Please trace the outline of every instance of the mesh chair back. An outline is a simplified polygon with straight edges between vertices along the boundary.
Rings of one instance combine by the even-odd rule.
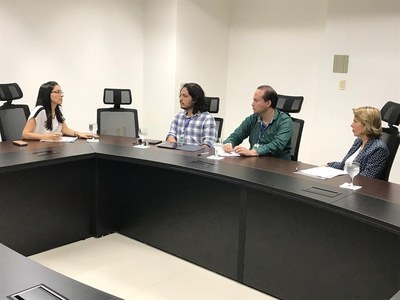
[[[205,97],[206,102],[207,106],[207,111],[211,113],[218,113],[219,111],[219,106],[220,98],[216,97]]]
[[[22,131],[25,125],[30,113],[28,105],[13,105],[6,107],[0,107],[0,132],[2,141],[10,141],[20,139],[22,138]]]
[[[128,105],[132,103],[132,97],[131,90],[129,89],[119,89],[105,88],[104,90],[103,99],[103,103],[106,104],[114,104],[115,109],[116,108],[120,108],[120,105]]]
[[[207,106],[207,111],[211,113],[217,113],[219,112],[219,108],[220,98],[218,97],[205,97],[206,102]],[[221,138],[222,129],[223,125],[223,118],[217,117],[214,118],[216,125],[217,137],[218,139]]]
[[[214,118],[216,125],[217,133],[217,137],[218,139],[221,138],[222,129],[223,125],[223,118],[217,117]]]
[[[23,97],[23,93],[18,84],[16,83],[9,83],[5,84],[0,84],[0,100],[2,101],[6,101],[10,103],[14,100],[19,99]]]
[[[0,108],[0,132],[2,141],[9,141],[19,139],[21,139],[22,135],[22,131],[25,125],[30,113],[29,106],[24,104],[16,105],[12,104],[12,101],[23,97],[22,91],[17,83],[9,83],[5,84],[0,84],[0,101],[7,101]]]
[[[392,165],[399,147],[400,142],[400,138],[398,128],[393,125],[399,125],[400,121],[400,104],[390,101],[388,101],[381,110],[381,115],[382,121],[387,122],[389,127],[383,127],[382,129],[383,131],[381,136],[382,140],[386,143],[389,151],[389,156],[385,168],[381,174],[380,179],[388,181]]]
[[[298,119],[296,118],[292,118],[293,124],[292,134],[291,139],[291,159],[292,161],[296,161],[298,160],[298,156],[300,145],[304,124],[304,120]]]
[[[278,100],[276,108],[286,113],[290,116],[290,113],[296,113],[300,112],[304,98],[303,96],[291,96],[278,94]],[[304,124],[304,120],[295,118],[292,117],[293,124],[291,142],[291,157],[292,161],[297,161]]]
[[[300,112],[304,98],[303,96],[294,96],[282,95],[278,95],[278,101],[276,107],[276,108],[287,113],[296,113]]]
[[[390,101],[388,101],[383,107],[381,110],[381,115],[382,121],[384,121],[388,123],[391,128],[394,125],[398,126],[400,123],[400,104]]]
[[[136,138],[139,137],[138,133],[139,129],[138,120],[138,114],[136,109],[127,109],[107,108],[97,109],[97,116],[98,134],[130,137]]]

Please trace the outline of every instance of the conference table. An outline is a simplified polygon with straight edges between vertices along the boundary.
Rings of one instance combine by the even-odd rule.
[[[122,299],[106,293],[81,283],[49,269],[17,253],[4,245],[0,244],[0,299],[19,300],[71,300],[76,299],[83,300],[122,300]]]
[[[343,189],[338,186],[350,179],[345,175],[323,180],[298,174],[294,171],[314,167],[309,164],[268,157],[227,157],[219,161],[207,159],[207,155],[199,155],[204,150],[189,152],[151,147],[145,149],[134,147],[135,139],[101,135],[99,143],[89,143],[84,140],[68,143],[31,142],[25,147],[18,147],[9,142],[0,142],[0,243],[26,256],[90,237],[98,237],[116,232],[147,244],[281,299],[391,299],[400,289],[400,185],[361,176],[355,177],[355,184],[363,186],[358,190]]]

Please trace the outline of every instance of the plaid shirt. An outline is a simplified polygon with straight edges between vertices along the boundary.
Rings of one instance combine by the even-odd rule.
[[[183,111],[177,114],[171,124],[170,130],[167,135],[175,138],[179,142],[183,142],[183,144],[202,145],[207,145],[211,147],[215,141],[217,133],[215,121],[213,117],[209,112],[197,113],[190,118],[188,117],[186,112]]]

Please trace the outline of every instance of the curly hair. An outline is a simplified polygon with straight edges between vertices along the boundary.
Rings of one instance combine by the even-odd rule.
[[[203,90],[198,84],[194,83],[186,83],[182,86],[181,91],[184,87],[185,88],[187,89],[189,94],[192,98],[193,104],[193,114],[195,114],[198,112],[202,113],[203,112],[207,111],[207,106],[205,98],[205,94]]]

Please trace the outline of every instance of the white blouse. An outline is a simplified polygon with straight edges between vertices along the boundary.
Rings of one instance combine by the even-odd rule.
[[[28,119],[35,118],[36,124],[35,128],[34,133],[45,134],[43,133],[57,132],[61,132],[62,128],[62,123],[57,122],[59,121],[55,117],[52,121],[52,127],[53,129],[51,131],[47,129],[46,130],[45,123],[47,120],[45,109],[40,105],[41,106],[36,106],[31,113]],[[60,105],[60,109],[62,112],[62,109]]]

